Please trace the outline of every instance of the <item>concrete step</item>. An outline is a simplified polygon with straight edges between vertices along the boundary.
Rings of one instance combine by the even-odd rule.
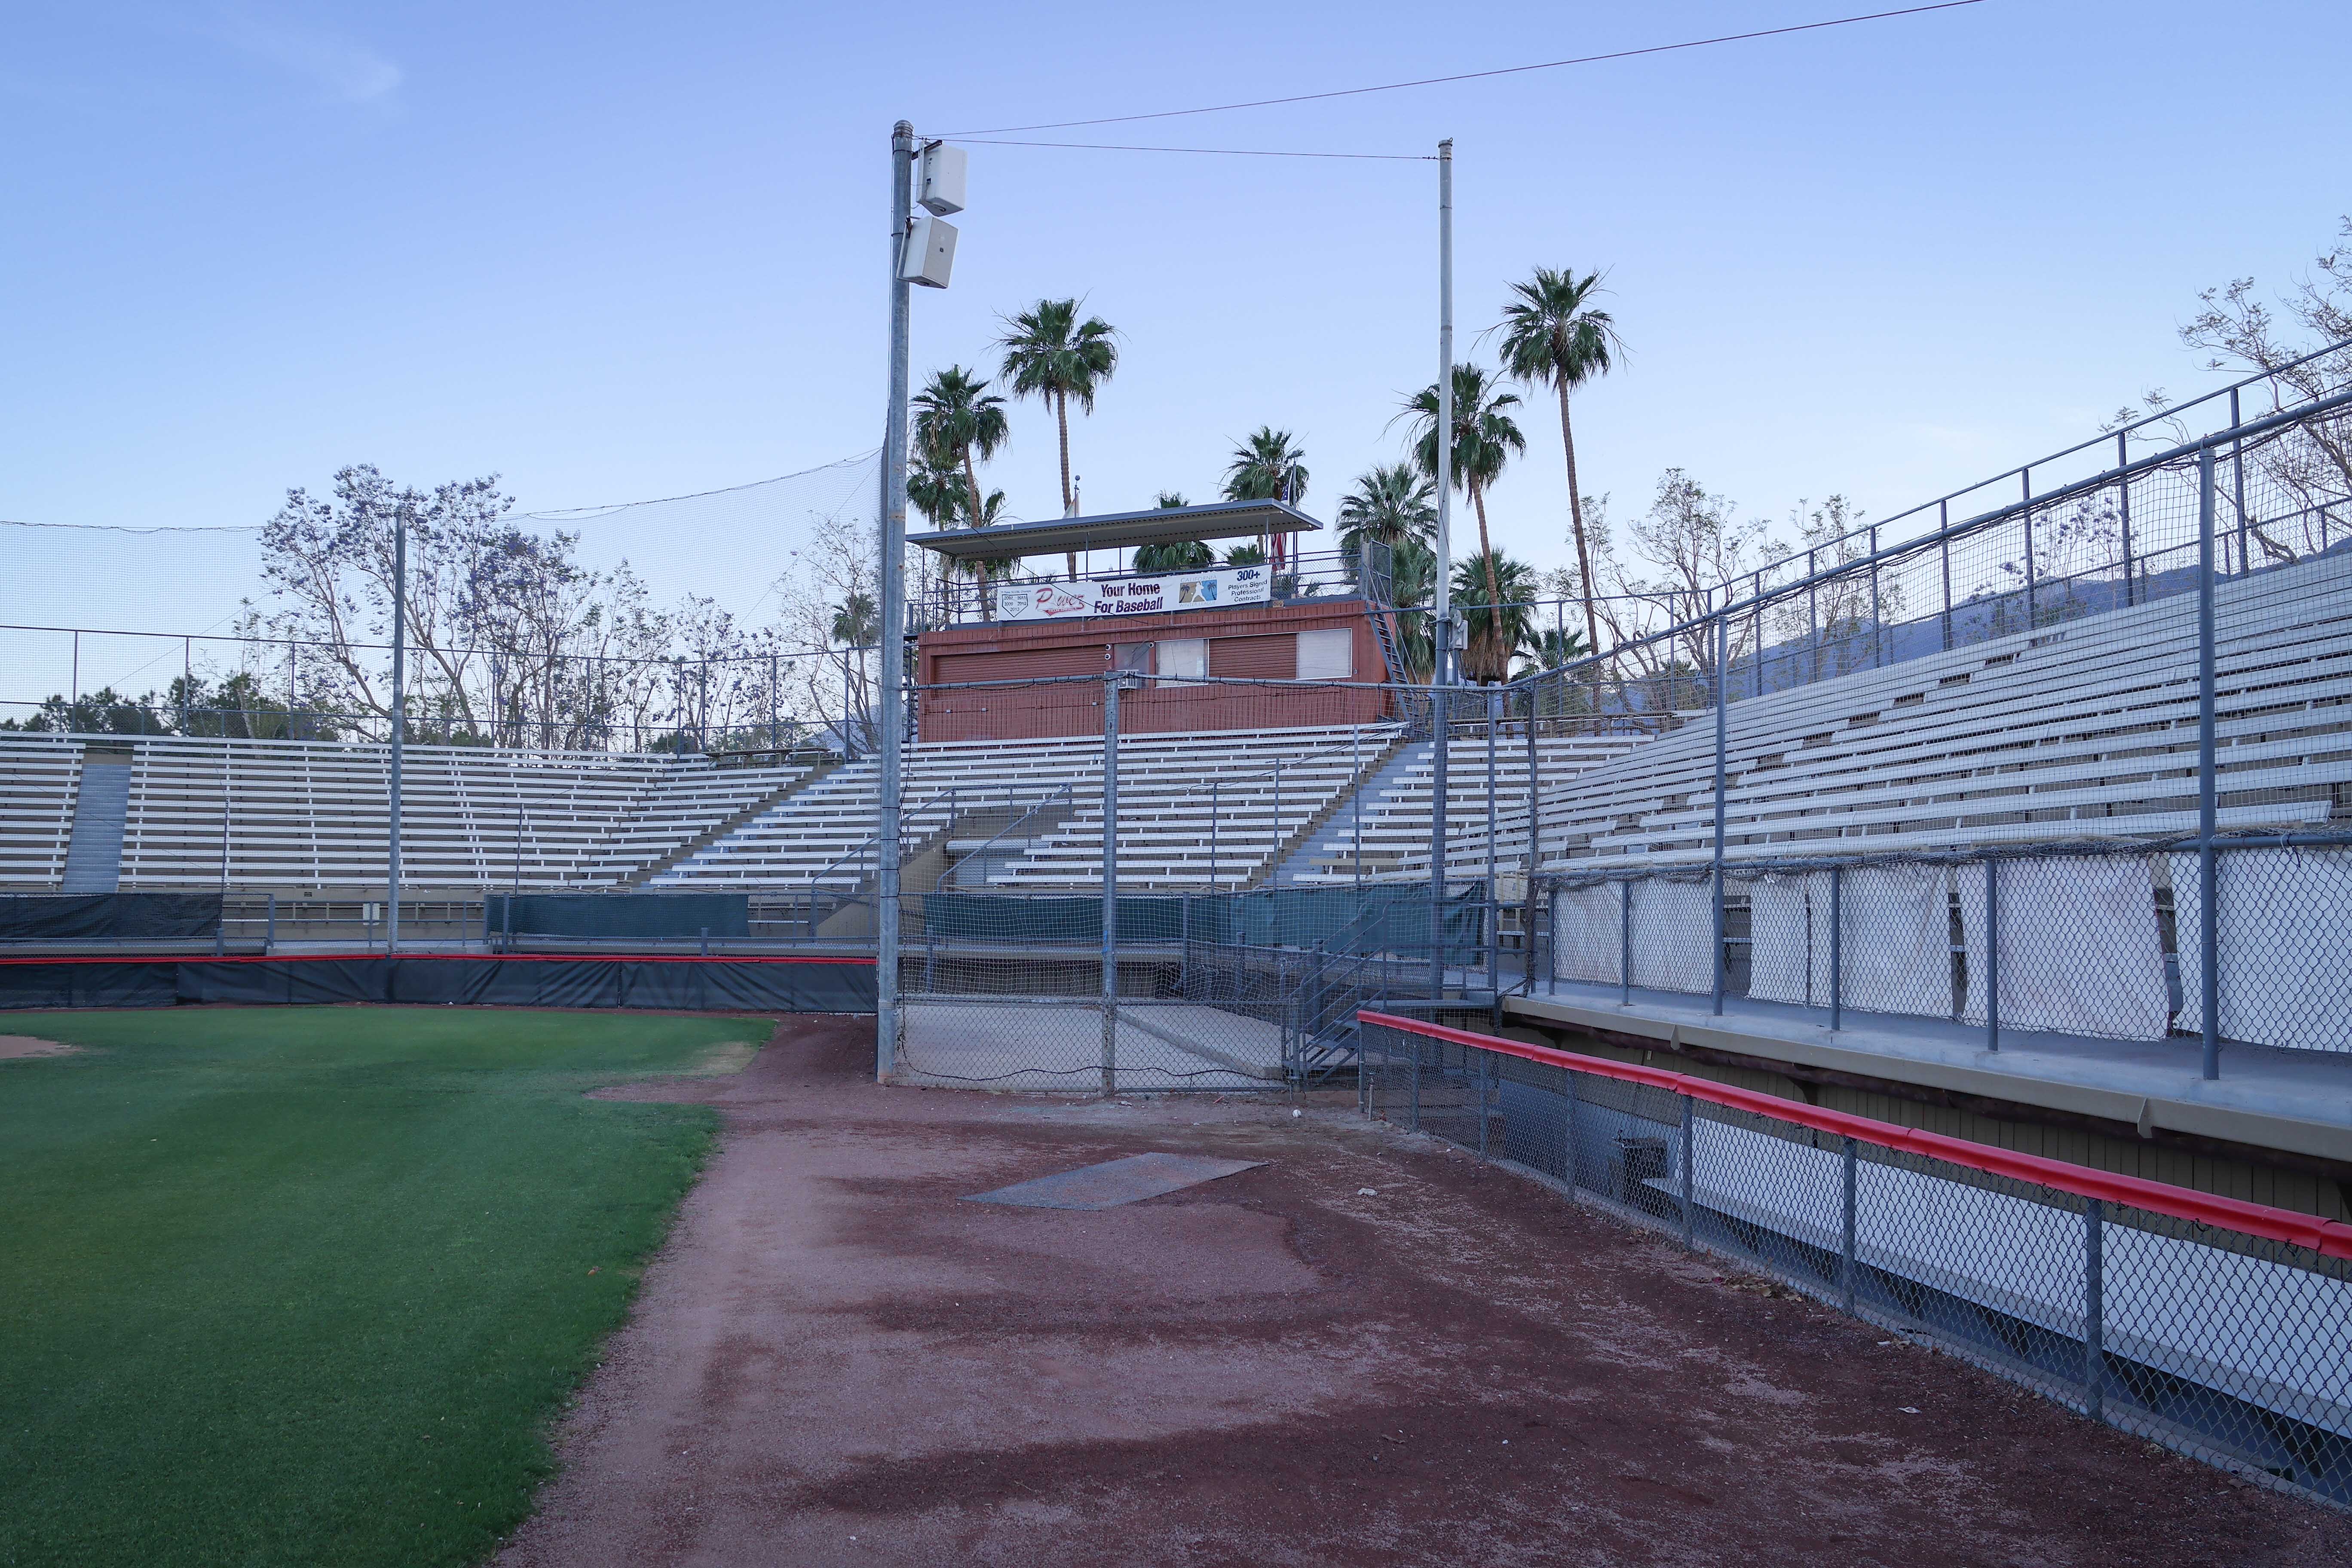
[[[132,768],[127,753],[118,758],[92,752],[85,755],[77,793],[74,816],[61,885],[65,893],[112,893],[119,889],[122,848]]]

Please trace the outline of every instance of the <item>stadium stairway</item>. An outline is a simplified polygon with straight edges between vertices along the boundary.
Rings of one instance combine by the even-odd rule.
[[[1284,855],[1266,880],[1280,886],[1306,880],[1326,880],[1334,875],[1353,877],[1352,858],[1358,837],[1357,805],[1361,805],[1365,829],[1370,830],[1380,802],[1391,797],[1415,769],[1425,771],[1433,747],[1430,741],[1411,742],[1401,735],[1385,755],[1368,769],[1365,776],[1334,803],[1318,825],[1301,837]],[[1369,830],[1363,835],[1369,867],[1372,840]]]
[[[663,873],[690,858],[697,852],[776,808],[789,796],[826,778],[842,764],[837,759],[827,759],[810,767],[807,771],[776,784],[763,795],[645,866],[629,873],[625,879],[626,886],[646,885]]]
[[[131,748],[90,745],[83,749],[79,784],[75,798],[68,851],[62,871],[60,891],[68,894],[116,892],[121,879],[121,852],[130,796],[133,758]]]

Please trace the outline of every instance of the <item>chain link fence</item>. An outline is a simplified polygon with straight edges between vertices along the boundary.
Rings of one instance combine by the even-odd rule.
[[[1366,1015],[1360,1093],[1365,1113],[1533,1173],[1573,1197],[1775,1279],[1815,1300],[1964,1358],[2110,1425],[2311,1499],[2352,1508],[2352,1226],[1901,1128],[1670,1072],[1599,1060],[1402,1017]]]

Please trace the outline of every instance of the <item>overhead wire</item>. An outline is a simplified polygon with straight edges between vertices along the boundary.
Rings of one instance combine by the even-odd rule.
[[[1937,0],[1930,4],[1781,26],[1548,61],[1360,87],[1183,109],[1063,121],[976,129],[942,133],[941,139],[951,141],[1157,120],[1323,100],[1591,64],[1914,16],[1981,4],[1985,0]]]

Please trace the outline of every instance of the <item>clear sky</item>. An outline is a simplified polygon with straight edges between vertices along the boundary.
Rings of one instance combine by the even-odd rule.
[[[898,116],[939,132],[1265,97],[1596,52],[1870,10],[1856,0],[1741,0],[1672,5],[1304,5],[850,6],[582,3],[173,5],[17,0],[0,64],[0,517],[62,522],[247,524],[352,460],[422,483],[497,470],[528,508],[568,507],[699,490],[814,466],[877,446],[882,421],[888,129]],[[2284,289],[2352,206],[2352,8],[2338,3],[1987,3],[1960,10],[1598,66],[1067,135],[1080,140],[1412,153],[1457,141],[1457,308],[1467,353],[1513,279],[1538,264],[1606,268],[1630,356],[1578,404],[1586,488],[1635,511],[1670,465],[1765,514],[1841,489],[1875,516],[2079,437],[2142,390],[2212,384],[2174,337],[2200,289],[2246,272]],[[1434,165],[975,147],[954,289],[917,297],[915,368],[991,362],[997,316],[1045,294],[1079,294],[1122,331],[1123,367],[1073,437],[1088,510],[1147,504],[1162,487],[1208,498],[1234,439],[1264,421],[1295,430],[1309,455],[1308,510],[1326,516],[1351,476],[1399,450],[1398,398],[1434,374]],[[1564,502],[1556,419],[1531,407],[1528,454],[1494,499],[1499,543],[1547,563],[1563,558]],[[1022,517],[1058,512],[1051,418],[1026,405],[991,477]],[[772,576],[760,540],[745,541],[744,570]]]

